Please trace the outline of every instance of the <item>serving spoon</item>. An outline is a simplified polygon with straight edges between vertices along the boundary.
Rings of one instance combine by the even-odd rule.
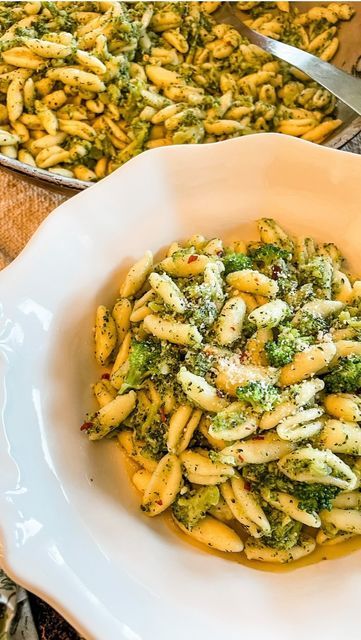
[[[301,70],[318,83],[333,94],[341,101],[361,116],[361,80],[342,71],[332,65],[309,53],[290,45],[278,41],[255,31],[243,23],[236,10],[232,5],[232,2],[224,2],[214,15],[218,23],[222,23],[230,25],[251,42],[264,50],[280,59],[285,61]]]

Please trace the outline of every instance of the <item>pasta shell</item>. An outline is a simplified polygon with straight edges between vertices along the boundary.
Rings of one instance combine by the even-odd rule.
[[[237,520],[245,527],[250,535],[257,538],[270,532],[271,528],[266,516],[258,501],[251,491],[245,489],[245,481],[240,477],[235,477],[221,486],[221,493],[234,517]]]
[[[97,310],[96,314],[95,329],[95,355],[99,364],[104,365],[107,361],[116,346],[117,338],[117,333],[115,323],[109,310],[105,306],[100,305]]]
[[[308,439],[320,432],[324,423],[316,419],[323,415],[323,409],[318,407],[307,409],[308,410],[299,411],[294,415],[284,418],[277,427],[277,434],[283,439],[295,442]]]
[[[118,396],[113,400],[101,408],[96,414],[93,423],[93,427],[88,431],[90,440],[97,440],[102,438],[108,434],[113,429],[118,426],[124,421],[134,408],[136,403],[136,395],[134,391],[130,391],[129,393],[121,396]]]
[[[189,372],[185,367],[181,367],[180,371],[177,377],[182,387],[184,392],[191,401],[198,406],[207,411],[214,412],[218,412],[226,408],[229,404],[226,399],[219,397],[216,388],[212,386],[202,377]]]
[[[192,407],[185,405],[181,405],[170,418],[167,442],[168,451],[175,453],[180,453],[186,449],[201,418],[202,412],[198,410],[193,411]]]
[[[344,509],[334,508],[329,511],[323,510],[320,515],[321,517],[322,525],[335,531],[336,534],[338,531],[359,535],[361,534],[361,511],[354,509]]]
[[[152,474],[148,471],[144,469],[139,469],[132,477],[132,481],[135,486],[138,490],[139,491],[144,494],[147,488],[152,477]]]
[[[173,454],[166,454],[160,461],[155,469],[144,493],[142,504],[144,511],[150,516],[155,516],[162,512],[172,504],[181,487],[182,481],[182,474],[180,460]]]
[[[325,424],[319,439],[321,446],[322,446],[336,453],[341,453],[354,455],[358,456],[361,455],[361,428],[357,423],[351,422],[346,422],[334,419],[336,420],[328,420]]]
[[[153,256],[151,252],[147,251],[142,259],[135,263],[126,276],[123,284],[120,290],[120,294],[123,298],[134,296],[144,284],[153,266]]]
[[[289,516],[293,519],[302,523],[308,526],[317,528],[321,526],[321,520],[317,513],[314,512],[310,513],[304,510],[299,507],[299,500],[293,496],[284,492],[272,491],[264,487],[261,492],[262,498],[273,507],[281,511]]]
[[[323,451],[309,446],[300,448],[281,458],[278,463],[278,466],[283,473],[292,480],[303,482],[325,484],[333,485],[345,490],[350,490],[354,489],[357,483],[357,478],[349,466],[338,457],[328,450]]]
[[[261,464],[270,462],[281,458],[291,451],[294,447],[293,443],[282,440],[277,434],[271,432],[264,435],[242,441],[236,442],[222,450],[219,454],[219,458],[225,463],[239,467],[249,464]]]
[[[281,370],[279,380],[280,386],[286,386],[300,382],[306,378],[312,376],[329,364],[336,353],[336,346],[330,342],[331,343],[318,344],[310,347],[306,350],[296,354],[292,362],[284,366]]]
[[[208,515],[195,526],[191,530],[187,529],[184,525],[174,518],[175,522],[183,532],[201,543],[206,545],[210,548],[225,552],[231,552],[235,553],[243,551],[243,543],[241,539],[234,530],[218,520]]]
[[[272,563],[286,563],[297,560],[313,552],[316,545],[314,538],[305,535],[300,538],[299,544],[287,550],[282,550],[269,547],[260,541],[249,538],[245,545],[245,553],[248,560],[255,560]]]
[[[231,476],[234,474],[234,470],[230,465],[212,461],[208,456],[208,453],[205,449],[203,454],[192,450],[188,450],[181,453],[180,458],[187,474],[191,473],[201,476]]]

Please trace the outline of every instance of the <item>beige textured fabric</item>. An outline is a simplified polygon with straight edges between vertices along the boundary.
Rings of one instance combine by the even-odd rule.
[[[0,269],[7,265],[10,261],[14,259],[26,244],[46,215],[61,203],[65,197],[47,191],[24,181],[13,174],[0,170]]]

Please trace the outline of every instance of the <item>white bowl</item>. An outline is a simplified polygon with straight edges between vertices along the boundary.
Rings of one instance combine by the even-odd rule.
[[[339,243],[355,268],[360,267],[361,201],[361,158],[276,134],[260,134],[213,145],[162,148],[137,157],[106,179],[63,204],[47,218],[21,255],[0,276],[0,349],[3,374],[0,395],[0,522],[3,546],[2,565],[11,576],[52,603],[85,637],[95,640],[182,640],[187,637],[202,640],[253,638],[304,640],[305,636],[339,640],[341,633],[350,640],[358,639],[361,552],[285,573],[265,573],[210,555],[182,542],[163,522],[143,517],[121,461],[121,454],[113,442],[90,443],[78,428],[91,401],[89,384],[94,378],[91,335],[95,305],[110,302],[116,295],[122,269],[149,248],[156,251],[174,239],[194,234],[252,237],[255,217],[272,215],[291,231]]]

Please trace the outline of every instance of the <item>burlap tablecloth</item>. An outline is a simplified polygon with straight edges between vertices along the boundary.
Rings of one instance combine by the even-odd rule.
[[[0,269],[7,265],[10,261],[14,259],[25,245],[46,215],[63,201],[64,197],[50,192],[25,182],[13,174],[0,170]]]
[[[17,256],[44,218],[66,198],[22,181],[15,176],[0,169],[0,270]],[[79,637],[73,629],[54,612],[44,604],[46,608],[45,618],[41,621],[39,614],[41,607],[34,597],[32,601],[38,624],[36,631],[25,592],[10,581],[0,572],[0,640],[38,640],[75,640]],[[361,154],[361,134],[345,147],[346,150]]]

